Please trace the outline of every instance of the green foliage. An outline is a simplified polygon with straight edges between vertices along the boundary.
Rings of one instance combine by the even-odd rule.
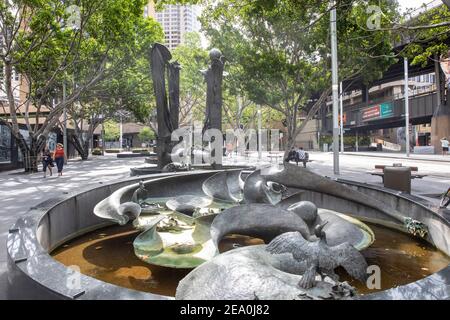
[[[112,117],[117,110],[126,110],[131,112],[136,120],[140,122],[145,122],[148,118],[154,106],[153,99],[153,91],[150,73],[150,65],[148,57],[148,53],[149,49],[154,42],[161,42],[163,38],[163,33],[160,25],[151,18],[146,19],[140,16],[134,28],[135,36],[132,40],[134,47],[125,60],[120,60],[120,68],[116,68],[110,76],[99,82],[81,97],[90,104],[101,110],[103,114]]]
[[[98,148],[94,148],[92,151],[92,155],[98,156],[102,155],[102,149]]]
[[[185,5],[194,4],[199,4],[205,1],[203,0],[154,0],[155,5],[158,10],[160,10],[164,9],[164,6],[170,4],[187,4]]]
[[[30,13],[29,28],[21,31],[17,38],[17,48],[14,52],[14,57],[17,62],[17,69],[31,80],[31,95],[37,104],[42,97],[47,101],[57,92],[61,90],[60,86],[63,81],[72,85],[67,86],[69,96],[75,88],[74,82],[79,88],[91,82],[99,70],[103,70],[105,75],[102,79],[112,80],[118,75],[122,75],[130,64],[134,66],[135,58],[143,55],[152,42],[162,38],[162,30],[156,22],[142,17],[142,10],[146,0],[94,0],[66,1],[48,0],[46,1],[30,1]],[[81,29],[72,29],[65,27],[64,22],[70,17],[66,10],[68,6],[75,4],[80,7],[81,13]],[[33,46],[43,39],[47,40],[40,46]],[[53,80],[49,86],[49,79]]]
[[[204,113],[204,107],[206,99],[206,84],[203,76],[200,71],[207,68],[209,62],[208,51],[202,48],[201,45],[200,35],[196,32],[186,33],[185,36],[184,42],[172,51],[173,60],[179,62],[182,68],[180,74],[180,123],[182,126],[187,124],[191,115],[193,116],[194,120],[202,120]]]
[[[273,108],[286,119],[289,140],[296,134],[299,118],[306,113],[314,100],[331,85],[330,59],[329,2],[310,0],[286,0],[282,1],[268,0],[224,0],[208,4],[201,18],[202,28],[211,42],[211,46],[221,49],[227,60],[226,70],[229,74],[226,79],[226,85],[231,94],[241,94],[247,96],[253,103]],[[339,58],[341,79],[360,75],[366,83],[379,77],[396,60],[389,57],[392,48],[389,35],[382,31],[366,30],[365,24],[369,16],[366,12],[367,2],[344,0],[338,2],[338,20]],[[381,6],[384,11],[382,25],[397,13],[389,0],[368,2]]]
[[[344,134],[344,146],[355,146],[356,142],[356,136],[345,136]],[[358,145],[361,146],[366,146],[370,145],[370,136],[358,136]],[[333,137],[331,136],[321,136],[320,139],[319,143],[322,147],[324,143],[327,143],[328,145],[332,145],[333,141]]]
[[[121,149],[107,149],[106,148],[105,153],[111,153],[113,154],[122,152],[119,150]]]
[[[104,126],[104,137],[105,141],[117,141],[120,137],[120,131],[119,124],[111,120],[107,120],[109,121],[105,121]]]
[[[141,149],[133,149],[132,152],[133,153],[150,154],[149,153],[148,149],[144,149],[140,148]]]
[[[12,0],[0,2],[0,32],[5,38],[6,49],[0,52],[1,62],[9,74],[12,69],[17,70],[29,86],[23,94],[38,111],[32,116],[43,120],[41,126],[27,125],[31,141],[43,140],[58,123],[63,110],[68,107],[75,122],[81,119],[92,120],[94,116],[101,114],[107,116],[117,109],[127,109],[143,119],[151,112],[151,83],[148,78],[149,68],[147,56],[151,44],[164,38],[161,26],[152,19],[143,17],[143,9],[148,0]],[[16,114],[12,112],[10,116],[12,131],[25,158],[39,152],[44,147],[42,143],[27,145],[20,133]],[[7,87],[9,97],[13,96],[11,86]],[[78,21],[75,28],[68,22],[72,20]],[[10,97],[9,102],[12,106],[16,102]],[[65,86],[66,98],[62,99]],[[78,10],[69,10],[75,5]],[[24,114],[25,119],[30,115]]]
[[[156,137],[155,133],[152,129],[148,127],[145,127],[141,129],[138,135],[139,139],[144,142],[149,142],[150,140],[154,140]]]
[[[339,5],[337,11],[338,20],[337,24],[338,30],[338,40],[339,44],[338,51],[340,65],[339,68],[340,77],[345,78],[354,74],[361,76],[363,83],[368,84],[383,77],[383,72],[387,70],[391,65],[397,61],[393,53],[393,45],[398,39],[396,33],[385,29],[390,25],[393,20],[399,19],[398,9],[398,5],[395,1],[383,0],[372,0],[368,1],[352,0],[345,0]],[[374,13],[367,8],[370,6],[376,6],[380,8],[382,13],[379,18],[379,26],[375,29],[369,29],[367,25]]]
[[[445,26],[432,28],[422,28],[414,30],[405,30],[401,29],[397,31],[399,37],[412,39],[413,41],[406,49],[403,55],[410,59],[412,65],[420,65],[424,67],[434,62],[435,57],[439,58],[442,54],[446,56],[449,50],[448,40],[449,32],[449,25]],[[426,26],[438,24],[450,21],[450,10],[447,6],[443,5],[429,10],[408,22],[408,26]]]

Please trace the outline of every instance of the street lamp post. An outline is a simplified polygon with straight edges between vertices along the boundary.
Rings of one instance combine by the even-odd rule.
[[[63,85],[63,101],[64,105],[63,114],[63,142],[64,154],[65,154],[64,161],[66,165],[67,163],[68,156],[67,154],[68,150],[67,141],[67,115],[66,96],[66,84],[64,80]]]
[[[262,118],[261,107],[262,106],[258,105],[258,112],[257,110],[258,116],[258,161],[261,161],[262,157]]]
[[[404,88],[405,92],[404,96],[405,102],[405,142],[406,156],[409,157],[410,155],[410,146],[409,125],[409,87],[408,82],[409,84],[408,65],[408,59],[404,57],[404,68],[405,86]]]
[[[120,144],[119,146],[119,150],[122,151],[123,145],[123,123],[122,114],[120,114],[120,133],[119,144]]]
[[[331,43],[331,49],[332,71],[332,86],[333,108],[333,162],[334,174],[339,175],[339,130],[338,119],[339,99],[338,88],[339,90],[338,81],[338,68],[337,45],[336,16],[336,6],[335,8],[336,1],[332,1],[332,5],[333,7],[330,14]]]
[[[344,133],[343,122],[344,118],[343,113],[343,84],[341,80],[340,85],[340,127],[341,153],[344,153]]]
[[[101,123],[101,133],[102,149],[102,156],[106,155],[105,154],[105,137],[104,120],[104,114],[100,115]]]

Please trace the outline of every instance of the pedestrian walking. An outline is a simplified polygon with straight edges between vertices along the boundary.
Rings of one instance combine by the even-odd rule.
[[[298,161],[302,162],[303,163],[303,167],[306,168],[307,156],[306,152],[304,151],[303,147],[300,147],[297,151],[297,157]],[[298,164],[298,162],[297,161],[297,166]]]
[[[444,157],[447,153],[448,155],[449,147],[449,142],[446,137],[444,137],[440,140],[442,148],[442,153]]]
[[[51,177],[52,175],[52,167],[54,166],[53,161],[52,154],[49,149],[50,148],[46,147],[43,152],[42,155],[43,170],[44,174],[44,178],[46,178],[47,168],[49,171]]]
[[[232,157],[232,153],[234,148],[232,143],[227,143],[226,146],[226,156]]]
[[[63,144],[59,143],[58,143],[55,151],[53,155],[53,159],[55,162],[57,166],[59,176],[62,176],[62,173],[64,164],[66,157],[64,150]]]

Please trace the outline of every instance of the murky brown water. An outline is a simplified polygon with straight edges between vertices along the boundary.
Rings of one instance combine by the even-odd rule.
[[[145,263],[135,256],[132,243],[135,238],[140,232],[133,229],[131,225],[125,226],[112,226],[92,232],[71,241],[55,250],[52,254],[55,259],[66,265],[76,265],[80,267],[82,273],[106,282],[137,290],[170,296],[174,296],[178,282],[191,270],[187,269],[176,269],[154,266]],[[450,264],[450,258],[426,243],[398,232],[385,228],[369,224],[376,236],[376,241],[371,247],[363,251],[369,265],[377,264],[381,268],[381,285],[383,290],[415,281],[438,271]],[[261,244],[263,240],[241,236],[228,236],[220,243],[220,251],[224,252],[233,249],[237,245],[241,246]],[[341,270],[337,270],[341,277],[341,281],[346,280],[356,287],[361,294],[372,293],[377,290],[367,290],[366,286],[353,281]]]
[[[368,289],[366,285],[351,279],[346,273],[341,270],[337,272],[341,277],[341,281],[347,280],[349,283],[357,288],[359,294],[373,293],[413,282],[423,278],[441,270],[450,264],[450,258],[443,253],[422,240],[388,228],[366,223],[373,230],[376,239],[372,246],[362,252],[366,260],[369,265],[376,265],[380,267],[381,275],[381,289]]]

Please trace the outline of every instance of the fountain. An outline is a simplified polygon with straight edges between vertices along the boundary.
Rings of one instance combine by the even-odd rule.
[[[172,197],[151,197],[142,180],[128,202],[116,201],[125,198],[121,196],[129,191],[129,187],[120,189],[94,207],[94,214],[100,217],[123,225],[131,219],[135,227],[143,231],[133,242],[135,253],[141,260],[154,265],[175,268],[195,268],[219,254],[219,243],[225,235],[232,234],[254,236],[269,241],[284,232],[299,231],[306,239],[317,240],[310,231],[325,218],[330,224],[325,229],[329,235],[328,243],[337,245],[348,241],[360,249],[367,247],[374,241],[370,228],[359,222],[341,217],[329,211],[318,210],[313,203],[302,201],[285,209],[276,205],[282,204],[283,194],[287,198],[296,194],[297,190],[288,190],[283,185],[266,180],[258,169],[243,179],[241,169],[216,173],[202,183],[201,188],[204,194],[185,194]],[[151,207],[150,214],[143,215],[148,207]],[[310,215],[309,219],[303,215]]]
[[[11,228],[8,238],[8,264],[12,296],[81,299],[111,298],[164,299],[174,297],[181,299],[422,299],[438,296],[443,299],[449,297],[449,222],[435,209],[419,198],[377,187],[347,181],[324,178],[304,169],[287,165],[280,168],[261,168],[257,170],[228,170],[162,173],[101,186],[48,201],[34,208]],[[364,281],[370,273],[367,265],[381,268],[381,287],[369,289]],[[72,265],[79,265],[79,286],[67,286],[67,281],[73,276]],[[244,287],[239,285],[239,280],[252,285]],[[53,278],[46,276],[51,269]],[[204,290],[206,282],[211,290]]]

